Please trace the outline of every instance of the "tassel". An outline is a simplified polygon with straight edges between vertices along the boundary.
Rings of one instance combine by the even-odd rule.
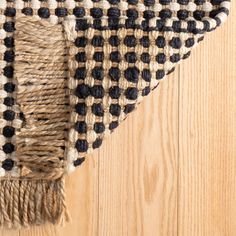
[[[64,180],[60,179],[51,181],[45,180],[6,180],[0,180],[0,225],[5,226],[9,228],[18,228],[22,226],[28,227],[30,225],[39,225],[48,222],[55,224],[63,225],[65,221],[69,221],[69,215],[66,209],[65,203],[64,184]]]

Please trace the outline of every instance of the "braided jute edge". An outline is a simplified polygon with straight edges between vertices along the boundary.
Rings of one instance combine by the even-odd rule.
[[[16,180],[6,179],[0,181],[0,225],[9,228],[19,228],[23,226],[27,227],[31,225],[40,225],[45,223],[50,222],[54,224],[64,225],[64,221],[69,221],[69,215],[66,209],[65,201],[64,182],[64,178],[59,178],[61,179],[51,181],[47,180]]]
[[[56,224],[63,225],[65,221],[70,221],[65,202],[64,179],[65,148],[67,137],[67,128],[69,117],[68,94],[66,94],[67,89],[67,52],[62,25],[53,25],[45,21],[40,21],[32,17],[20,17],[16,21],[15,44],[15,78],[17,83],[16,100],[16,114],[23,117],[16,128],[16,156],[15,160],[19,167],[19,179],[6,177],[0,180],[0,225],[9,228],[14,228],[27,227],[31,225],[39,225],[49,222]],[[46,36],[50,37],[50,42],[45,41]]]
[[[22,166],[20,176],[22,177],[36,179],[59,179],[64,173],[64,162],[66,158],[64,149],[67,141],[67,133],[70,110],[67,85],[67,54],[68,54],[64,36],[63,28],[61,24],[54,25],[44,20],[39,20],[34,17],[19,16],[16,20],[15,45],[15,62],[14,66],[15,76],[17,83],[16,99],[18,115],[23,117],[16,132],[16,155],[18,166]]]

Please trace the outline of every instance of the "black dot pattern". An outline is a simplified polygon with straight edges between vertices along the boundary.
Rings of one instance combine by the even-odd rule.
[[[0,165],[5,171],[10,173],[12,171],[15,164],[11,157],[15,150],[15,146],[12,140],[14,138],[16,130],[16,126],[14,124],[17,118],[16,112],[14,110],[15,100],[13,94],[15,90],[14,69],[13,65],[15,56],[14,49],[14,40],[13,33],[14,35],[15,25],[14,21],[18,11],[10,1],[6,1],[6,7],[4,13],[4,17],[0,18],[5,20],[0,22],[0,29],[1,33],[0,40],[0,44],[5,45],[5,52],[1,53],[1,59],[5,65],[1,70],[2,77],[4,81],[3,84],[3,90],[2,105],[3,107],[1,111],[2,117],[4,124],[1,128],[1,134],[6,143],[2,145],[2,152],[5,153],[5,158]]]
[[[24,114],[18,114],[13,107],[17,106],[15,95],[17,90],[14,75],[14,59],[15,55],[14,46],[15,19],[20,13],[29,16],[37,15],[42,20],[46,20],[55,23],[60,23],[69,16],[74,18],[75,30],[72,34],[77,35],[71,43],[72,55],[70,59],[70,71],[71,105],[72,109],[71,120],[72,126],[69,132],[69,153],[73,152],[74,157],[69,159],[72,166],[79,166],[85,159],[86,154],[92,150],[100,147],[105,136],[119,126],[120,122],[124,120],[128,114],[135,110],[140,101],[152,91],[165,76],[173,71],[176,64],[190,56],[191,49],[203,39],[205,33],[213,30],[224,21],[229,12],[230,1],[226,0],[129,0],[125,1],[117,0],[94,0],[90,1],[82,0],[58,0],[54,1],[46,0],[19,0],[16,5],[15,1],[7,0],[0,21],[0,40],[5,49],[0,55],[4,66],[1,70],[3,78],[3,93],[2,102],[3,108],[1,112],[4,125],[1,129],[1,134],[5,142],[1,147],[6,156],[5,160],[1,163],[3,170],[10,172],[18,165],[12,160],[11,156],[15,151],[14,139],[17,134],[18,122],[25,122]]]
[[[159,4],[163,8],[155,12],[153,7],[157,2],[153,0],[145,0],[142,2],[144,9],[141,13],[136,4],[141,2],[131,0],[121,10],[116,1],[108,1],[110,5],[108,10],[98,5],[94,6],[88,11],[80,6],[73,10],[73,14],[78,17],[76,24],[77,36],[72,45],[77,53],[73,59],[79,63],[76,69],[71,69],[77,84],[74,88],[73,101],[79,101],[75,105],[75,112],[81,122],[77,122],[75,127],[76,133],[76,148],[81,159],[90,150],[98,148],[107,132],[113,131],[126,116],[134,110],[141,99],[149,94],[167,74],[172,73],[177,62],[189,57],[192,47],[198,43],[206,31],[210,31],[218,26],[218,20],[216,16],[221,12],[228,12],[220,8],[214,16],[212,9],[220,3],[205,0],[199,1],[184,1],[160,0]],[[82,18],[87,12],[91,17],[91,21]],[[206,16],[211,17],[208,22]],[[102,21],[105,17],[109,19]]]

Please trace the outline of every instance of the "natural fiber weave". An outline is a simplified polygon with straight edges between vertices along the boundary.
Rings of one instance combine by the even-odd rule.
[[[85,160],[87,154],[100,147],[105,136],[110,133],[135,109],[142,99],[158,86],[159,82],[174,70],[177,63],[189,57],[192,48],[200,42],[206,33],[212,31],[225,21],[229,12],[230,0],[0,0],[0,61],[1,85],[0,98],[1,102],[0,151],[0,224],[9,227],[17,227],[43,223],[47,221],[60,224],[69,218],[65,205],[64,178],[65,174],[72,171]]]

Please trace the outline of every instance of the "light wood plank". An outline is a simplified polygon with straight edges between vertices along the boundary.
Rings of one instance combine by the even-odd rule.
[[[2,229],[4,228],[0,229],[0,236],[19,236],[19,230],[11,230],[13,229],[7,230],[9,229]]]
[[[232,12],[231,19],[224,27],[211,34],[206,36],[205,40],[197,50],[193,52],[192,58],[181,66],[180,75],[180,124],[179,143],[180,147],[179,164],[178,209],[178,235],[185,236],[201,236],[205,235],[224,236],[234,236],[236,232],[236,225],[235,221],[236,213],[236,208],[235,204],[236,196],[236,119],[236,69],[235,65],[236,61],[236,45],[235,41],[236,29],[236,24],[234,20],[236,16],[234,6],[234,12]]]
[[[129,118],[119,128],[105,144],[100,152],[99,167],[99,236],[144,235],[176,235],[177,231],[177,178],[178,132],[178,79],[174,79],[178,74],[178,70],[151,95],[146,99]]]

